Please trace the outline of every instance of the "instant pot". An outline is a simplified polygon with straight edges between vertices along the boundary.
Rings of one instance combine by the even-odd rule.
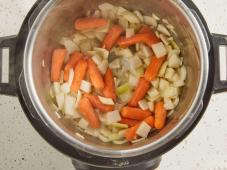
[[[211,95],[215,93],[222,92],[227,90],[227,81],[220,81],[220,66],[219,47],[223,45],[227,45],[227,36],[215,34],[211,34],[203,17],[192,1],[188,0],[83,0],[39,0],[34,5],[25,19],[18,35],[0,38],[0,49],[9,48],[9,79],[8,83],[0,83],[0,93],[6,95],[17,96],[26,115],[33,126],[46,141],[58,150],[71,158],[73,163],[78,170],[98,170],[105,169],[142,170],[155,169],[159,164],[161,159],[161,155],[170,150],[186,137],[193,129],[201,118],[209,102]],[[51,106],[51,102],[47,97],[49,92],[50,84],[50,70],[51,54],[54,48],[59,46],[57,42],[60,37],[69,35],[73,33],[73,23],[76,18],[84,16],[88,10],[95,10],[97,6],[103,2],[107,2],[130,9],[137,9],[148,15],[154,12],[167,19],[174,25],[178,35],[177,37],[182,43],[182,47],[184,58],[184,64],[186,65],[188,74],[186,84],[183,90],[180,102],[174,114],[169,119],[165,128],[151,135],[148,139],[136,144],[115,145],[111,144],[105,144],[85,134],[84,140],[75,135],[76,129],[72,121],[65,119],[58,119]]]

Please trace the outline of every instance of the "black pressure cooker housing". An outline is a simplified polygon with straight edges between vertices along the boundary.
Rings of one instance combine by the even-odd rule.
[[[220,82],[219,72],[219,53],[218,49],[219,45],[227,44],[227,41],[223,35],[211,34],[205,21],[201,13],[192,1],[188,0],[182,0],[189,8],[194,10],[199,18],[202,27],[204,27],[204,34],[208,35],[209,41],[211,47],[209,53],[209,76],[205,94],[203,100],[203,107],[199,115],[192,125],[187,130],[187,131],[174,140],[173,140],[163,147],[152,152],[143,155],[125,158],[110,158],[94,155],[80,151],[71,146],[59,138],[49,130],[49,129],[40,119],[31,101],[30,101],[23,75],[23,67],[24,51],[27,38],[30,28],[35,19],[41,10],[49,0],[45,0],[41,1],[37,1],[29,12],[24,21],[18,35],[16,36],[5,37],[0,39],[0,48],[9,47],[10,51],[9,60],[10,64],[9,83],[0,83],[0,93],[5,95],[18,96],[22,107],[27,117],[33,126],[46,141],[60,151],[73,159],[73,163],[80,169],[99,169],[106,169],[108,166],[108,169],[128,169],[132,170],[137,169],[147,169],[157,167],[160,161],[160,156],[174,147],[190,133],[197,124],[203,115],[206,108],[210,100],[212,93],[226,91],[227,89],[227,82]],[[127,165],[118,166],[122,162],[124,162],[127,160]]]

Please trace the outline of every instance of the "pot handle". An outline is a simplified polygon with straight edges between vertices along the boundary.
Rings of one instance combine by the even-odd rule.
[[[17,36],[7,36],[5,37],[0,37],[0,94],[12,96],[16,96],[17,92],[16,91],[15,74],[14,69],[15,65],[14,61],[15,53],[15,47],[17,39]]]

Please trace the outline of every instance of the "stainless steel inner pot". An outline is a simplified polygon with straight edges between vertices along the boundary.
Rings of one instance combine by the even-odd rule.
[[[192,10],[187,7],[181,0],[92,0],[50,0],[40,13],[32,25],[26,44],[24,59],[24,75],[30,98],[43,122],[59,137],[74,147],[85,152],[105,157],[128,157],[143,154],[162,147],[171,140],[178,138],[180,134],[184,133],[187,127],[196,119],[203,104],[201,99],[203,97],[208,77],[208,54],[209,46],[200,24],[195,17]],[[96,139],[85,134],[85,141],[75,135],[76,129],[72,121],[64,119],[59,120],[56,116],[47,98],[50,86],[50,71],[51,55],[54,48],[59,47],[58,41],[60,37],[69,35],[74,32],[73,25],[76,18],[85,16],[86,11],[96,9],[100,3],[107,2],[130,9],[136,9],[142,11],[145,15],[150,15],[154,12],[167,19],[176,27],[177,39],[182,43],[182,47],[184,58],[184,62],[187,68],[188,73],[186,86],[183,90],[179,105],[165,127],[160,132],[154,133],[145,141],[135,144],[116,145],[103,143]]]

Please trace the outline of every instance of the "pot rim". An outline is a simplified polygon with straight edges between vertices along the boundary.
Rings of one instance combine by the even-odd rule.
[[[197,93],[191,107],[187,113],[181,121],[167,134],[154,142],[140,147],[127,150],[121,150],[119,151],[100,148],[98,149],[91,146],[87,145],[68,134],[62,129],[50,118],[45,109],[42,105],[38,97],[37,93],[35,89],[35,85],[32,77],[32,56],[33,48],[38,31],[42,24],[45,19],[45,17],[52,8],[57,1],[49,1],[44,7],[38,15],[33,24],[31,28],[26,42],[25,49],[23,65],[24,67],[24,74],[25,82],[28,91],[29,97],[34,105],[35,109],[43,122],[47,125],[52,132],[61,139],[77,149],[93,154],[104,157],[115,157],[113,158],[126,157],[124,156],[130,157],[139,155],[144,154],[161,147],[168,143],[173,139],[177,139],[180,134],[184,133],[187,129],[187,127],[191,125],[198,116],[200,112],[203,107],[203,98],[205,91],[208,78],[208,71],[209,67],[208,56],[209,44],[207,44],[206,38],[203,32],[203,29],[190,9],[180,0],[175,0],[174,2],[179,8],[188,20],[192,26],[193,30],[196,34],[196,38],[198,43],[201,57],[201,67],[200,80]]]

